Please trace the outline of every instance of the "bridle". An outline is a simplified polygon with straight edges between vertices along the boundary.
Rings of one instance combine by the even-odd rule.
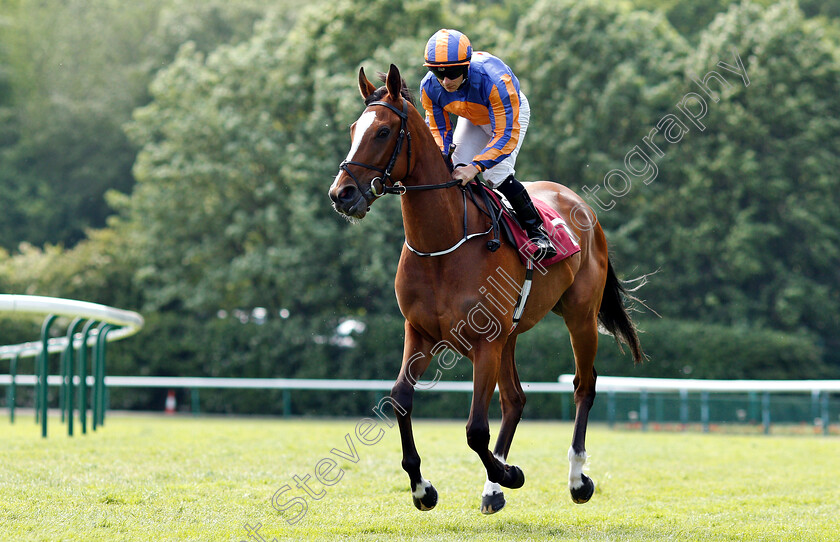
[[[383,101],[373,101],[368,106],[383,106],[389,109],[399,116],[401,122],[399,134],[394,150],[386,167],[382,168],[374,165],[348,160],[341,162],[339,169],[349,175],[365,198],[369,202],[386,194],[396,194],[401,196],[409,191],[447,188],[457,185],[460,181],[455,180],[439,184],[406,186],[401,183],[410,173],[412,152],[411,147],[411,135],[407,128],[408,112],[408,101],[403,99],[403,107],[401,111],[391,104]],[[401,180],[395,181],[391,177],[393,169],[400,154],[403,146],[407,141],[407,164],[406,173]],[[362,184],[349,168],[349,166],[356,166],[375,171],[381,174],[371,180],[367,189],[363,188]]]
[[[408,249],[419,256],[430,257],[446,255],[456,250],[468,240],[494,232],[495,238],[487,244],[490,251],[495,251],[500,246],[497,216],[487,213],[493,219],[490,228],[486,231],[469,234],[467,228],[467,191],[461,184],[461,180],[454,179],[443,183],[407,186],[402,184],[403,180],[408,177],[411,169],[411,136],[407,129],[408,109],[407,100],[403,100],[403,107],[401,111],[391,104],[383,101],[373,101],[368,106],[383,106],[389,109],[399,116],[401,120],[400,132],[393,152],[387,166],[383,168],[373,165],[345,159],[338,168],[349,175],[366,201],[370,202],[386,194],[397,194],[402,196],[411,191],[431,190],[449,188],[455,186],[460,186],[462,190],[464,207],[463,236],[456,244],[445,250],[434,252],[422,252],[411,246],[406,237],[405,244]],[[406,174],[398,181],[394,181],[391,176],[393,169],[406,141],[407,141],[407,163]],[[362,184],[349,168],[349,166],[356,166],[375,171],[381,174],[371,180],[367,189],[363,188]],[[485,195],[486,206],[490,207]]]

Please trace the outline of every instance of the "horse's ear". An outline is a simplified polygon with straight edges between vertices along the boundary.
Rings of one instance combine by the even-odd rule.
[[[362,67],[359,72],[359,88],[363,99],[367,99],[376,89],[376,88],[367,78],[364,72],[364,68]]]
[[[401,94],[403,82],[398,68],[392,63],[386,78],[386,85],[390,98],[397,101],[401,100]]]

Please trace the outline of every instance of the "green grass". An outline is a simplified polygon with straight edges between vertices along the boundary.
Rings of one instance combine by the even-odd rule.
[[[358,419],[321,421],[133,416],[112,415],[101,431],[68,439],[55,419],[45,440],[28,415],[12,425],[0,419],[0,540],[176,540],[229,541],[250,540],[242,525],[262,523],[260,534],[267,540],[549,540],[837,540],[840,527],[840,438],[816,436],[745,436],[613,431],[601,426],[589,427],[589,473],[598,485],[590,504],[572,504],[566,486],[570,423],[522,422],[510,458],[526,472],[524,488],[506,491],[508,506],[495,516],[483,516],[478,509],[484,477],[479,460],[466,445],[463,422],[417,422],[414,429],[423,462],[423,475],[434,483],[441,498],[435,511],[419,512],[411,505],[407,477],[401,469],[397,428],[386,428],[383,440],[367,447],[352,436],[359,462],[337,460],[345,476],[328,488],[314,480],[315,465],[335,448],[349,451],[343,436],[353,434]],[[297,508],[281,513],[270,506],[271,496],[286,483],[292,487],[278,502],[305,495],[291,477],[311,474],[310,488],[324,492],[320,500],[308,499],[308,511],[294,526],[287,523]]]

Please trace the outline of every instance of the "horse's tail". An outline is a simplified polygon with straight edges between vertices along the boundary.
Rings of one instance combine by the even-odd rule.
[[[633,296],[629,294],[623,283],[616,277],[611,263],[608,258],[607,276],[600,309],[598,315],[598,321],[616,340],[622,350],[621,344],[625,343],[629,347],[635,363],[640,363],[646,358],[637,335],[636,328],[629,315],[624,303],[625,298],[636,300]],[[640,286],[644,284],[644,276]]]

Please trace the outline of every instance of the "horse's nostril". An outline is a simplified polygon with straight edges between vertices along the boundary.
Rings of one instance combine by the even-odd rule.
[[[357,200],[357,188],[351,185],[345,187],[339,192],[338,197],[339,201],[346,202],[351,202]]]

